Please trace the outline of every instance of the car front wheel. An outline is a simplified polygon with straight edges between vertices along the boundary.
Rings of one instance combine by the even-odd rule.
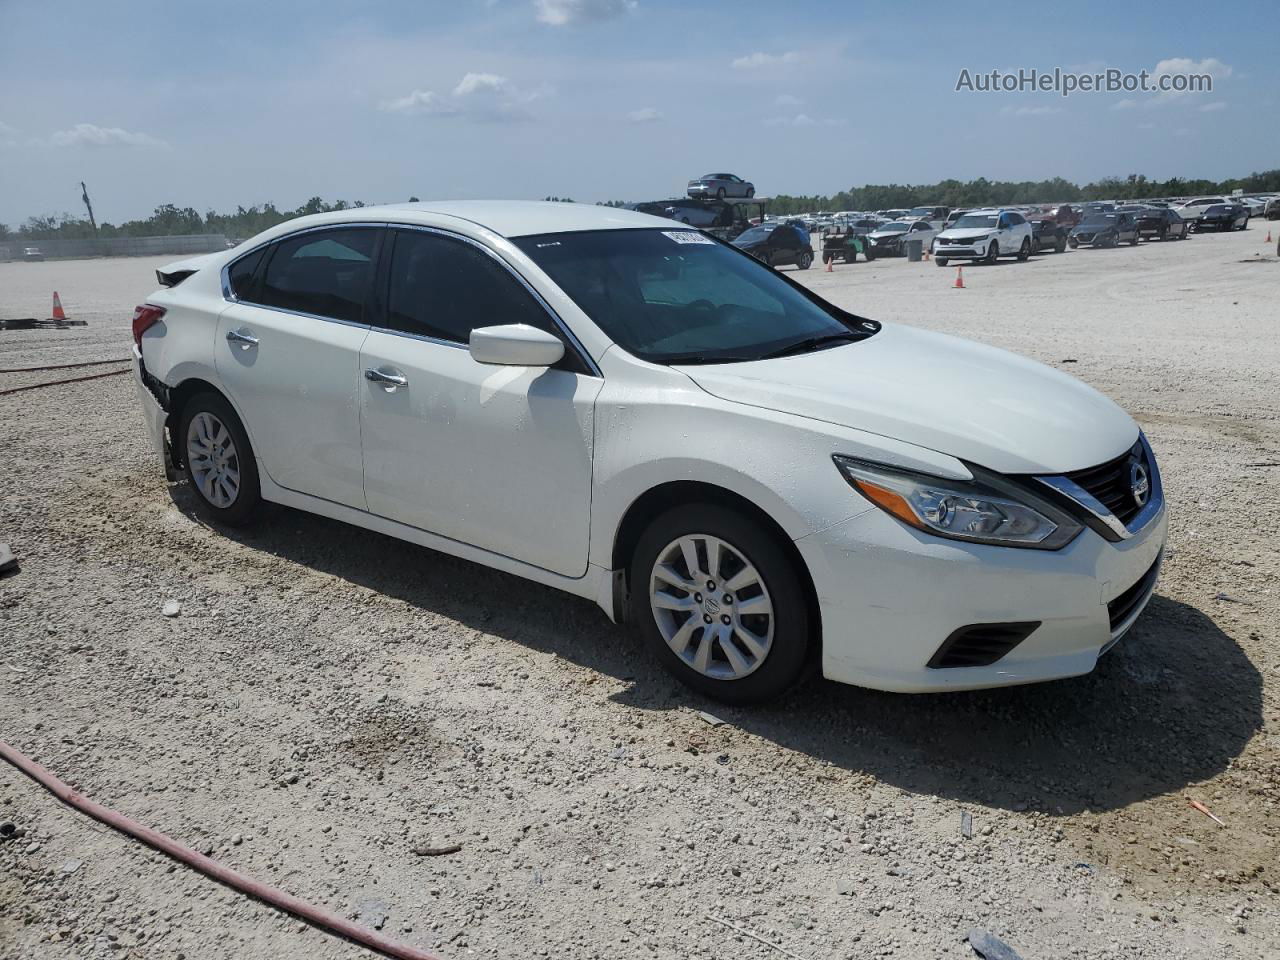
[[[196,502],[201,512],[212,521],[228,526],[242,526],[250,521],[260,501],[260,487],[255,458],[246,433],[236,413],[222,396],[211,392],[197,394],[186,403],[180,418],[177,442],[181,444],[184,472],[196,494]]]
[[[677,678],[698,692],[731,703],[752,703],[772,699],[787,691],[800,677],[808,657],[812,624],[801,577],[776,537],[749,518],[729,508],[710,503],[679,506],[658,517],[641,538],[633,558],[630,574],[632,618],[662,663]]]
[[[999,249],[997,241],[991,241],[987,250],[985,261],[988,264],[996,264],[999,254]]]

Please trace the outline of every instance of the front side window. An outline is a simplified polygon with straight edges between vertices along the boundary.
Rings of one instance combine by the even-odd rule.
[[[352,227],[303,233],[280,241],[275,245],[254,303],[354,323],[362,323],[364,308],[372,284],[374,255],[380,230],[372,227]]]
[[[840,313],[807,296],[769,268],[696,231],[612,230],[526,236],[513,239],[614,342],[637,357],[657,363],[710,363],[755,360],[783,351],[862,339],[879,329],[869,322],[846,321]]]
[[[391,260],[388,297],[388,326],[394,330],[461,344],[468,344],[472,328],[521,323],[561,335],[543,308],[513,275],[490,255],[464,240],[426,231],[406,230],[396,231]]]

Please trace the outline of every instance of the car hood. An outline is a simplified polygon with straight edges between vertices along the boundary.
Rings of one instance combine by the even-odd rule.
[[[890,238],[899,239],[906,236],[907,231],[873,231],[867,235],[877,240],[890,239]]]
[[[906,326],[885,324],[880,332],[865,341],[795,356],[750,362],[678,367],[704,390],[722,399],[806,417],[911,443],[998,471],[1013,474],[1054,474],[1091,467],[1110,460],[1132,446],[1138,435],[1138,425],[1113,401],[1078,380],[1035,361],[971,341]]]
[[[986,237],[996,231],[996,227],[989,227],[985,228],[948,228],[939,234],[939,239],[967,240]]]

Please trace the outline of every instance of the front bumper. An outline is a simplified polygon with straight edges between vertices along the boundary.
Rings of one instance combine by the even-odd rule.
[[[953,246],[940,244],[936,244],[932,254],[935,258],[956,259],[977,259],[985,257],[985,248],[980,249],[971,244]]]
[[[823,626],[822,671],[828,679],[887,691],[916,692],[977,689],[1037,682],[1089,673],[1101,655],[1127,631],[1149,600],[1167,533],[1167,507],[1133,538],[1114,544],[1088,528],[1061,551],[1043,551],[965,543],[934,537],[905,525],[875,508],[795,542],[814,580]],[[945,639],[965,625],[1034,622],[1040,626],[1002,658],[987,666],[931,668],[927,665]],[[1133,594],[1125,595],[1149,574],[1147,582]],[[1112,612],[1123,614],[1112,628]]]

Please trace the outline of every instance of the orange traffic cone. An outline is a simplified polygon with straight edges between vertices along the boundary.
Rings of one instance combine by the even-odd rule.
[[[53,295],[52,320],[57,321],[66,321],[67,317],[62,306],[58,293],[54,290]]]
[[[1272,241],[1271,231],[1269,229],[1264,243],[1270,244]]]
[[[965,285],[963,279],[962,267],[957,266],[957,274],[953,286],[956,289],[965,289]]]
[[[833,265],[834,257],[828,256],[826,259],[826,272],[833,272]]]

